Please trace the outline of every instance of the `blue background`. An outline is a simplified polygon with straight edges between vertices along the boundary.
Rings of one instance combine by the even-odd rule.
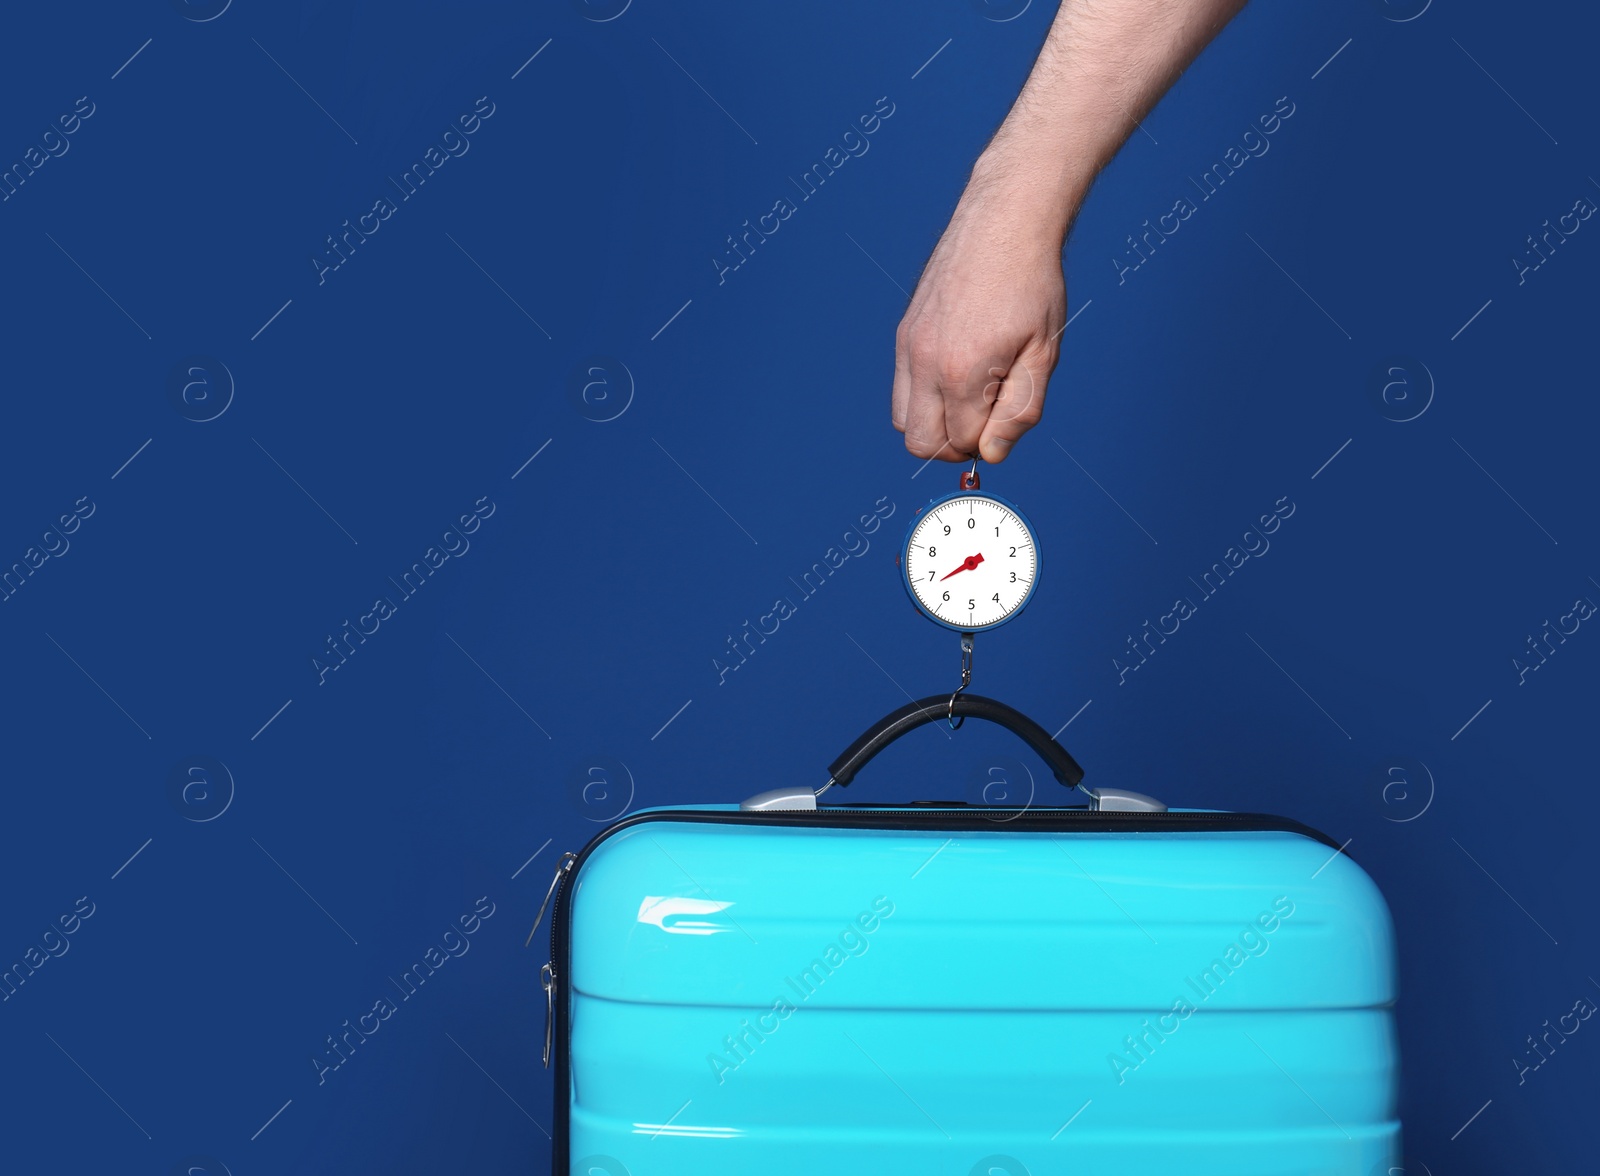
[[[0,153],[14,163],[84,94],[95,111],[0,207],[6,334],[0,563],[56,547],[0,604],[6,770],[0,953],[14,963],[85,895],[95,911],[0,1008],[7,1168],[167,1173],[185,1157],[211,1172],[541,1172],[547,1168],[550,1076],[540,1067],[542,937],[522,948],[558,852],[579,847],[626,807],[731,800],[779,784],[822,782],[827,762],[875,716],[957,678],[957,638],[914,613],[898,580],[893,553],[916,506],[954,487],[954,467],[911,459],[888,422],[893,328],[974,158],[1024,78],[1052,13],[1044,1],[1004,23],[965,3],[632,6],[615,19],[599,4],[235,3],[218,14],[199,5],[14,6],[7,14]],[[1518,279],[1525,237],[1600,191],[1592,92],[1594,19],[1571,7],[1434,3],[1255,4],[1218,38],[1100,178],[1066,250],[1072,312],[1044,423],[984,483],[1027,509],[1047,549],[1046,580],[1019,621],[978,639],[975,685],[1059,728],[1096,783],[1152,791],[1174,804],[1279,812],[1328,830],[1384,887],[1400,933],[1406,1153],[1434,1172],[1579,1171],[1600,1063],[1600,1029],[1583,1028],[1518,1082],[1527,1037],[1600,990],[1593,901],[1593,737],[1600,622],[1583,624],[1519,683],[1528,637],[1600,592],[1593,512],[1595,221]],[[849,800],[961,797],[1022,748],[973,726],[948,741],[930,728],[873,763]],[[494,914],[343,1066],[317,1077],[326,1037],[367,1010],[483,896]],[[1170,206],[1283,96],[1294,115],[1138,269],[1117,277],[1127,238]],[[335,271],[310,261],[484,95],[494,114]],[[884,96],[894,108],[855,157],[805,201],[793,182]],[[1283,498],[1295,511],[1211,600],[1190,585]],[[798,209],[722,282],[711,258],[783,196]],[[1114,661],[1181,596],[1199,608],[1121,681]],[[399,607],[324,676],[312,659],[383,595]],[[796,611],[727,674],[728,642],[782,596]],[[789,580],[861,537],[871,542],[806,599]],[[407,600],[388,581],[446,543],[458,550]],[[194,788],[168,787],[194,755],[220,760]],[[875,533],[844,537],[881,499],[894,513]],[[494,511],[467,537],[443,535],[481,500]],[[44,536],[82,498],[94,507],[69,536]]]

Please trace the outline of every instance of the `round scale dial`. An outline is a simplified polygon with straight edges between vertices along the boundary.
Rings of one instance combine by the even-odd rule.
[[[933,620],[952,629],[971,633],[1001,624],[1017,613],[1031,595],[1039,562],[1034,532],[1017,508],[988,494],[961,493],[933,502],[914,522],[901,558],[906,585],[916,604]]]

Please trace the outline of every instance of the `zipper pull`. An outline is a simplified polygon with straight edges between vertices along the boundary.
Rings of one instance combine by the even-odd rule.
[[[547,962],[541,969],[541,985],[547,997],[547,1011],[546,1030],[542,1057],[544,1068],[549,1068],[552,1045],[554,1009],[554,995],[556,978],[552,963]]]
[[[569,872],[576,860],[577,854],[569,851],[563,854],[558,861],[555,873],[546,896],[541,905],[535,922],[525,943],[525,947],[530,946],[535,933],[554,897],[562,879]]]

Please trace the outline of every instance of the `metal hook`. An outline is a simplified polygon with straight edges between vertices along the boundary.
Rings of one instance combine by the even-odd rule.
[[[980,459],[979,454],[975,453],[972,456],[972,465],[969,471],[964,472],[959,475],[959,485],[961,490],[975,490],[980,488],[980,480],[977,471],[977,466]]]
[[[971,682],[974,640],[974,633],[962,633],[961,638],[962,660],[962,683],[950,696],[947,712],[947,722],[951,730],[959,729],[964,722],[965,716],[957,720],[954,713],[956,700],[959,695],[966,690]]]

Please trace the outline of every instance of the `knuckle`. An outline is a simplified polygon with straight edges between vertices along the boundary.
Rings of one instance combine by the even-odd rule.
[[[973,380],[981,364],[979,357],[972,353],[959,349],[947,350],[940,358],[938,370],[942,383],[948,388],[965,389]]]
[[[907,328],[905,334],[905,344],[914,360],[921,364],[931,365],[942,361],[943,341],[938,331],[920,323]]]

